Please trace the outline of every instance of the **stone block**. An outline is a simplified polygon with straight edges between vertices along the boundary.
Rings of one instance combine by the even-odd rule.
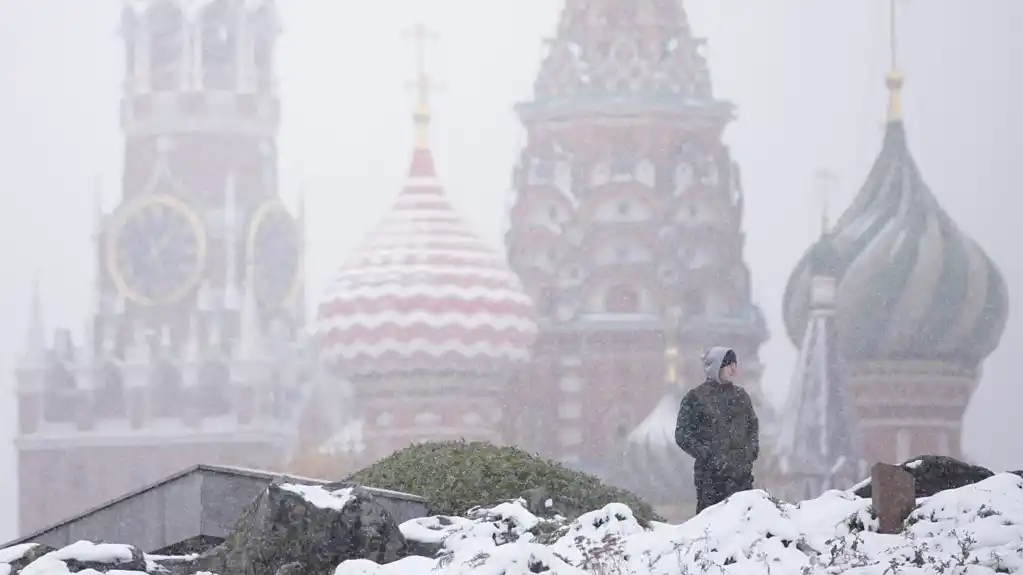
[[[901,532],[905,520],[916,506],[916,496],[915,479],[912,474],[898,466],[882,463],[878,463],[873,466],[871,474],[872,494],[873,507],[879,522],[879,533],[896,534]]]

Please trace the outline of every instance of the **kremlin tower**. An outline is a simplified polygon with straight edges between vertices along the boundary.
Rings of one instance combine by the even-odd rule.
[[[277,177],[277,135],[280,104],[275,84],[274,55],[279,28],[274,0],[126,0],[121,25],[127,63],[121,103],[121,125],[124,141],[120,204],[107,215],[96,202],[94,242],[97,271],[92,287],[94,299],[82,340],[74,341],[69,330],[59,330],[51,345],[45,341],[38,301],[34,307],[28,345],[17,369],[20,529],[25,534],[199,463],[279,469],[291,450],[309,359],[301,333],[304,322],[304,217],[292,215],[281,199]]]
[[[428,98],[430,86],[420,51],[417,106],[413,119],[416,138],[406,181],[393,206],[353,257],[341,268],[319,307],[318,332],[323,357],[333,371],[349,378],[360,410],[360,440],[365,446],[364,461],[371,462],[415,441],[460,439],[503,442],[506,398],[511,374],[527,360],[536,330],[532,302],[501,255],[476,235],[449,202],[435,169],[429,138],[431,111]],[[416,35],[421,48],[426,33],[420,25]]]
[[[517,376],[510,429],[512,442],[570,463],[608,468],[628,437],[664,397],[665,337],[672,339],[678,352],[667,359],[678,364],[679,385],[688,389],[704,380],[698,361],[705,348],[718,343],[734,348],[743,362],[743,383],[761,408],[759,351],[768,334],[760,309],[751,301],[750,272],[743,259],[743,195],[739,170],[721,136],[733,118],[733,106],[714,97],[701,40],[693,36],[679,0],[566,0],[555,38],[550,41],[534,87],[534,100],[516,106],[528,138],[515,173],[506,241],[509,261],[537,306],[539,332],[531,364]]]
[[[831,231],[804,255],[790,277],[782,307],[789,337],[798,344],[806,340],[823,308],[818,298],[822,265],[834,283],[832,322],[835,357],[841,358],[841,377],[855,407],[861,439],[861,454],[867,461],[900,462],[924,453],[962,457],[960,441],[963,416],[981,375],[982,362],[999,344],[1008,314],[1007,287],[997,267],[974,240],[968,237],[942,208],[926,184],[910,151],[899,99],[903,78],[895,64],[886,79],[890,95],[887,124],[882,147],[860,191]]]

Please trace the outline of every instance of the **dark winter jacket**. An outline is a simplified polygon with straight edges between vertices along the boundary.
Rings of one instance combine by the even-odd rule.
[[[759,456],[759,422],[748,394],[741,386],[718,381],[721,363],[729,348],[717,347],[708,351],[704,361],[708,380],[691,390],[684,396],[679,409],[675,434],[676,443],[695,460],[697,471],[706,471],[717,474],[738,477],[750,474],[754,463]]]

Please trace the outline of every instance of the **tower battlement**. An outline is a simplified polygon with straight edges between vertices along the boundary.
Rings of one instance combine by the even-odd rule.
[[[161,338],[138,330],[139,339],[127,343],[119,353],[109,341],[99,354],[88,345],[74,345],[67,330],[57,330],[52,347],[24,356],[16,372],[19,407],[19,444],[43,446],[48,440],[65,441],[70,434],[82,441],[112,443],[127,436],[133,443],[146,437],[161,441],[222,434],[225,440],[256,437],[286,441],[295,433],[295,422],[303,397],[302,383],[309,379],[309,367],[286,333],[279,332],[268,347],[280,350],[284,360],[270,355],[248,358],[230,351],[213,338],[200,343],[196,329],[181,343],[171,342],[168,330]]]
[[[273,54],[280,26],[273,0],[128,0],[122,14],[120,33],[124,42],[125,66],[122,106],[122,126],[128,136],[164,133],[185,127],[189,132],[235,133],[239,131],[255,135],[275,134],[280,122]]]

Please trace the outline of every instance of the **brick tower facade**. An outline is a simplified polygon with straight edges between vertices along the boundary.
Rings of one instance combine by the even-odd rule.
[[[21,532],[30,532],[192,464],[213,463],[266,467],[280,466],[290,451],[306,362],[299,338],[303,320],[303,218],[291,215],[278,195],[276,140],[279,106],[274,84],[273,56],[278,27],[273,1],[207,0],[203,1],[140,0],[126,3],[122,23],[127,68],[121,104],[125,150],[120,204],[108,215],[97,209],[94,240],[97,263],[95,298],[83,341],[75,344],[68,330],[59,330],[51,346],[43,337],[39,314],[34,315],[27,348],[18,366],[20,514]]]
[[[698,361],[704,348],[719,344],[735,348],[743,365],[744,385],[759,398],[759,348],[767,335],[761,312],[751,300],[749,270],[743,259],[743,196],[738,167],[721,137],[733,117],[732,105],[714,97],[700,39],[693,36],[681,3],[676,0],[566,0],[555,39],[550,40],[535,86],[534,99],[516,108],[529,137],[515,172],[506,239],[509,260],[536,304],[540,326],[531,366],[519,374],[509,406],[516,406],[507,421],[509,437],[515,442],[566,461],[582,463],[618,452],[616,446],[651,412],[662,397],[666,334],[677,342],[680,385],[687,388],[703,380]]]

